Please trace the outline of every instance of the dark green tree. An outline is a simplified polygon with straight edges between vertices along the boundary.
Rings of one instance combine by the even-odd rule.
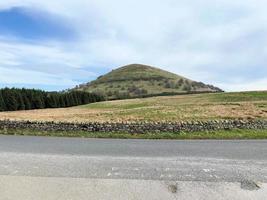
[[[66,107],[79,105],[91,103],[105,100],[104,96],[98,94],[81,91],[56,92],[45,92],[40,90],[30,89],[5,88],[0,90],[0,111],[6,111],[25,110],[34,109],[51,108]]]
[[[66,105],[65,100],[63,95],[60,95],[59,99],[59,103],[60,107],[66,107]]]
[[[2,95],[2,91],[0,91],[0,111],[5,111],[6,109],[4,100]]]
[[[6,110],[11,111],[16,111],[18,107],[18,101],[17,103],[15,92],[11,89],[5,88],[2,92],[3,100],[4,98]]]
[[[21,92],[17,91],[17,102],[18,106],[17,109],[20,110],[25,110],[25,105],[24,100],[22,96]]]

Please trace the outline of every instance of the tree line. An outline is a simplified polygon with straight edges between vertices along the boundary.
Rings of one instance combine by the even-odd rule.
[[[33,89],[29,89],[5,88],[0,90],[0,111],[6,111],[27,110],[34,109],[55,108],[59,108],[75,106],[80,105],[97,102],[105,100],[104,97],[98,94],[85,92],[81,91],[57,92],[49,92]]]

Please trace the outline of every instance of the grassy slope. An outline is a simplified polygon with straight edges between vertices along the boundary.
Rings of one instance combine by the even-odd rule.
[[[247,119],[251,118],[256,119],[267,119],[267,92],[244,92],[242,93],[223,93],[209,94],[183,95],[164,97],[157,97],[141,99],[137,99],[113,101],[109,101],[71,108],[55,109],[49,109],[28,111],[8,112],[0,113],[0,119],[26,120],[37,121],[55,121],[78,122],[90,122],[94,121],[101,122],[111,121],[109,122],[124,121],[175,121],[198,120],[223,119],[231,119],[238,118]]]
[[[253,101],[267,101],[267,91],[250,91],[248,92],[241,92],[223,93],[214,95],[213,98],[215,101],[228,102],[236,102]]]
[[[157,97],[153,98],[129,100],[109,102],[105,102],[83,106],[82,108],[104,110],[111,110],[114,112],[109,114],[110,118],[117,120],[123,119],[127,120],[156,121],[172,121],[195,120],[224,119],[242,118],[246,119],[253,118],[267,118],[267,92],[242,92],[240,93],[228,93],[208,94],[186,95],[167,97]]]
[[[88,84],[81,87],[78,89],[90,92],[98,92],[103,93],[111,99],[119,95],[123,95],[127,94],[131,97],[137,97],[142,95],[146,95],[168,93],[186,93],[185,88],[186,83],[180,84],[182,85],[177,85],[178,81],[181,79],[188,82],[191,86],[193,82],[190,80],[175,74],[156,68],[144,65],[137,64],[133,64],[120,68],[109,73]],[[214,91],[206,85],[202,86],[198,86],[192,87],[192,91]],[[147,91],[147,94],[142,94],[137,94],[133,91],[128,89],[133,88],[133,86]],[[171,87],[165,87],[168,82]]]
[[[0,119],[26,120],[39,121],[67,121],[71,122],[76,121],[80,122],[93,121],[130,121],[142,120],[151,121],[169,121],[192,120],[201,120],[233,118],[252,118],[267,119],[267,92],[261,92],[224,93],[216,94],[183,95],[168,97],[158,97],[143,99],[137,99],[118,101],[113,101],[97,103],[79,107],[59,109],[49,109],[29,111],[7,112],[0,113]],[[57,136],[78,137],[101,138],[121,138],[144,139],[267,139],[267,130],[240,130],[203,132],[187,133],[183,132],[179,133],[132,134],[124,133],[90,133],[81,131],[71,132],[50,132],[30,130],[19,130],[5,129],[0,131],[0,134],[13,135]]]
[[[201,132],[187,133],[183,132],[179,133],[168,133],[140,134],[118,133],[99,133],[101,132],[94,133],[90,133],[82,131],[70,132],[72,131],[64,132],[55,132],[39,131],[23,129],[17,130],[7,129],[5,130],[0,130],[0,134],[7,135],[17,135],[40,136],[44,136],[67,137],[74,137],[97,138],[109,138],[132,139],[267,139],[267,130],[241,130],[219,131]]]

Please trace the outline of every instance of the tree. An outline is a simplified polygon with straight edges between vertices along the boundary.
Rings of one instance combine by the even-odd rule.
[[[57,108],[57,103],[55,97],[56,96],[52,93],[47,96],[45,104],[46,104],[46,108]]]
[[[184,79],[180,78],[182,79],[178,79],[180,80],[177,82],[177,88],[180,88],[184,83]]]
[[[74,106],[75,103],[74,100],[73,96],[70,92],[69,95],[68,93],[66,97],[68,100],[68,107],[73,106]]]
[[[169,81],[165,83],[165,88],[174,88],[174,83],[171,81]]]
[[[187,84],[186,83],[183,87],[183,90],[187,92],[190,92],[192,90],[191,85]]]
[[[21,92],[17,91],[17,102],[18,106],[17,109],[20,110],[25,110],[25,105]]]
[[[31,104],[26,94],[22,93],[24,94],[22,94],[25,107],[25,110],[30,110],[31,108]]]
[[[59,101],[60,107],[66,107],[66,103],[65,102],[64,97],[62,94],[59,98]]]
[[[104,96],[100,94],[84,92],[85,91],[75,91],[53,92],[47,92],[39,90],[31,89],[3,88],[5,89],[0,89],[0,111],[4,111],[27,110],[32,109],[53,108],[64,107],[80,105],[90,103],[101,101],[105,100]]]
[[[2,95],[2,91],[0,91],[0,111],[5,111],[6,110],[5,105],[5,103]]]
[[[40,109],[45,108],[44,102],[41,95],[35,94],[33,100],[33,104],[35,109]]]
[[[3,97],[5,102],[5,106],[7,111],[16,111],[18,108],[18,106],[16,98],[14,91],[10,90],[12,89],[5,88],[2,92]]]
[[[141,89],[141,94],[144,95],[148,94],[148,91],[145,89]]]
[[[78,97],[77,92],[73,92],[71,93],[73,100],[73,105],[75,106],[79,105],[79,101]]]
[[[107,92],[107,96],[109,96],[109,97],[113,96],[113,92],[111,90]]]

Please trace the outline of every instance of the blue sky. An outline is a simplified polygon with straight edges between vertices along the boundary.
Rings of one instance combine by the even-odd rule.
[[[115,0],[111,1],[101,0],[48,0],[44,1],[26,0],[6,0],[0,2],[0,87],[33,87],[48,90],[62,90],[94,79],[100,75],[120,66],[132,63],[142,63],[159,67],[198,81],[216,85],[227,91],[262,90],[267,90],[267,14],[265,10],[267,4],[265,0],[178,0]]]

